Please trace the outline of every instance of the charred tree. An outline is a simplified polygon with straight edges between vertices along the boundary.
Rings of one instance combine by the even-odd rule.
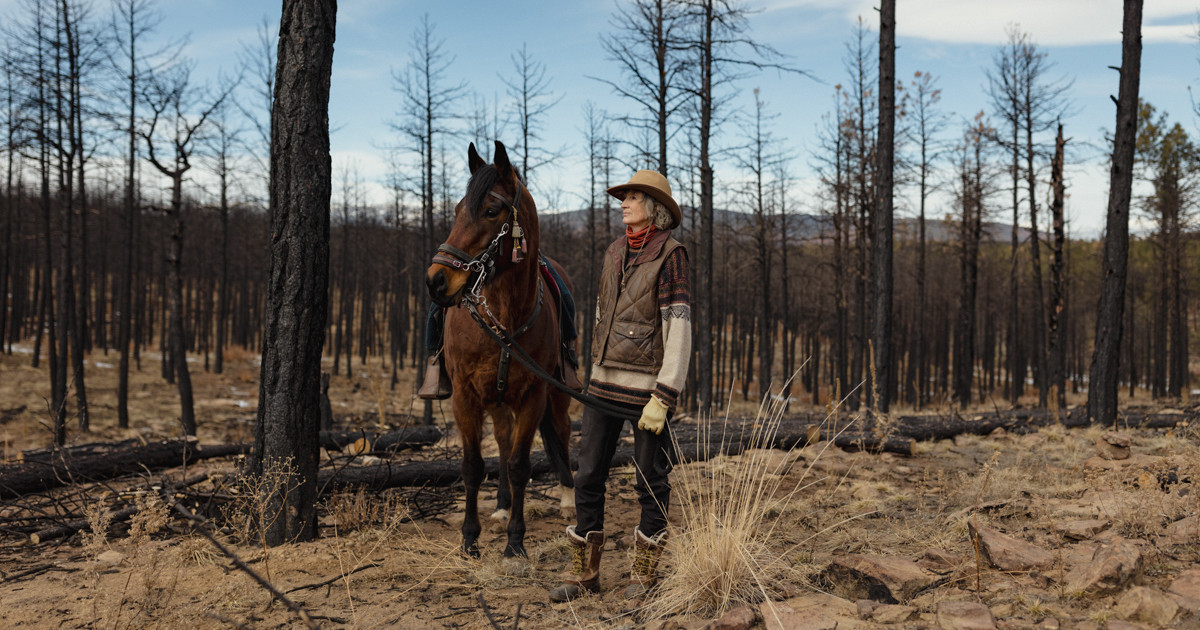
[[[1124,0],[1122,56],[1116,115],[1116,127],[1110,171],[1110,187],[1102,267],[1100,300],[1097,309],[1096,335],[1090,374],[1087,409],[1089,419],[1101,424],[1110,425],[1116,421],[1122,327],[1129,251],[1129,213],[1132,189],[1134,156],[1137,133],[1141,46],[1142,0]]]
[[[317,493],[318,435],[320,424],[320,364],[328,302],[331,169],[328,108],[337,5],[335,0],[285,0],[279,31],[279,53],[271,121],[271,175],[270,179],[271,257],[263,335],[259,401],[254,452],[248,468],[252,475],[295,474],[267,499],[268,520],[260,524],[264,543],[274,546],[288,542],[315,539],[317,529],[315,504]]]
[[[876,179],[875,184],[875,219],[872,252],[873,311],[871,337],[874,355],[874,366],[869,393],[873,398],[874,408],[884,413],[889,411],[893,388],[892,346],[893,342],[892,320],[893,282],[893,180],[895,135],[895,0],[882,0],[880,9],[879,74],[878,78],[879,94]]]

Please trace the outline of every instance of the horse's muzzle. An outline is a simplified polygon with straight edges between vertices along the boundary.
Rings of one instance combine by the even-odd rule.
[[[450,290],[450,284],[447,274],[443,268],[436,268],[430,270],[426,278],[426,282],[429,293],[433,302],[443,307],[448,307],[455,306],[461,298],[462,286],[455,290]]]

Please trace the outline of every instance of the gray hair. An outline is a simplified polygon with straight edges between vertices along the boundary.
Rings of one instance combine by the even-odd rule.
[[[667,230],[672,224],[674,219],[668,208],[662,203],[652,196],[643,192],[644,205],[648,217],[650,217],[652,224],[659,230]]]

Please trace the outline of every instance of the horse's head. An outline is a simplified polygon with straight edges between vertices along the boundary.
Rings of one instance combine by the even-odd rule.
[[[449,236],[438,249],[425,278],[433,302],[445,307],[457,305],[466,293],[486,285],[495,275],[513,267],[526,267],[538,251],[539,231],[534,201],[510,162],[503,144],[496,140],[494,164],[486,164],[471,142],[468,152],[468,162],[471,176],[466,193],[456,206],[454,223]]]

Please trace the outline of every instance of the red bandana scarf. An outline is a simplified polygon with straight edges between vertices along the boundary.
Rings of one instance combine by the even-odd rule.
[[[636,232],[628,225],[626,229],[626,236],[630,250],[640,250],[655,232],[655,227],[652,222],[644,228]]]

